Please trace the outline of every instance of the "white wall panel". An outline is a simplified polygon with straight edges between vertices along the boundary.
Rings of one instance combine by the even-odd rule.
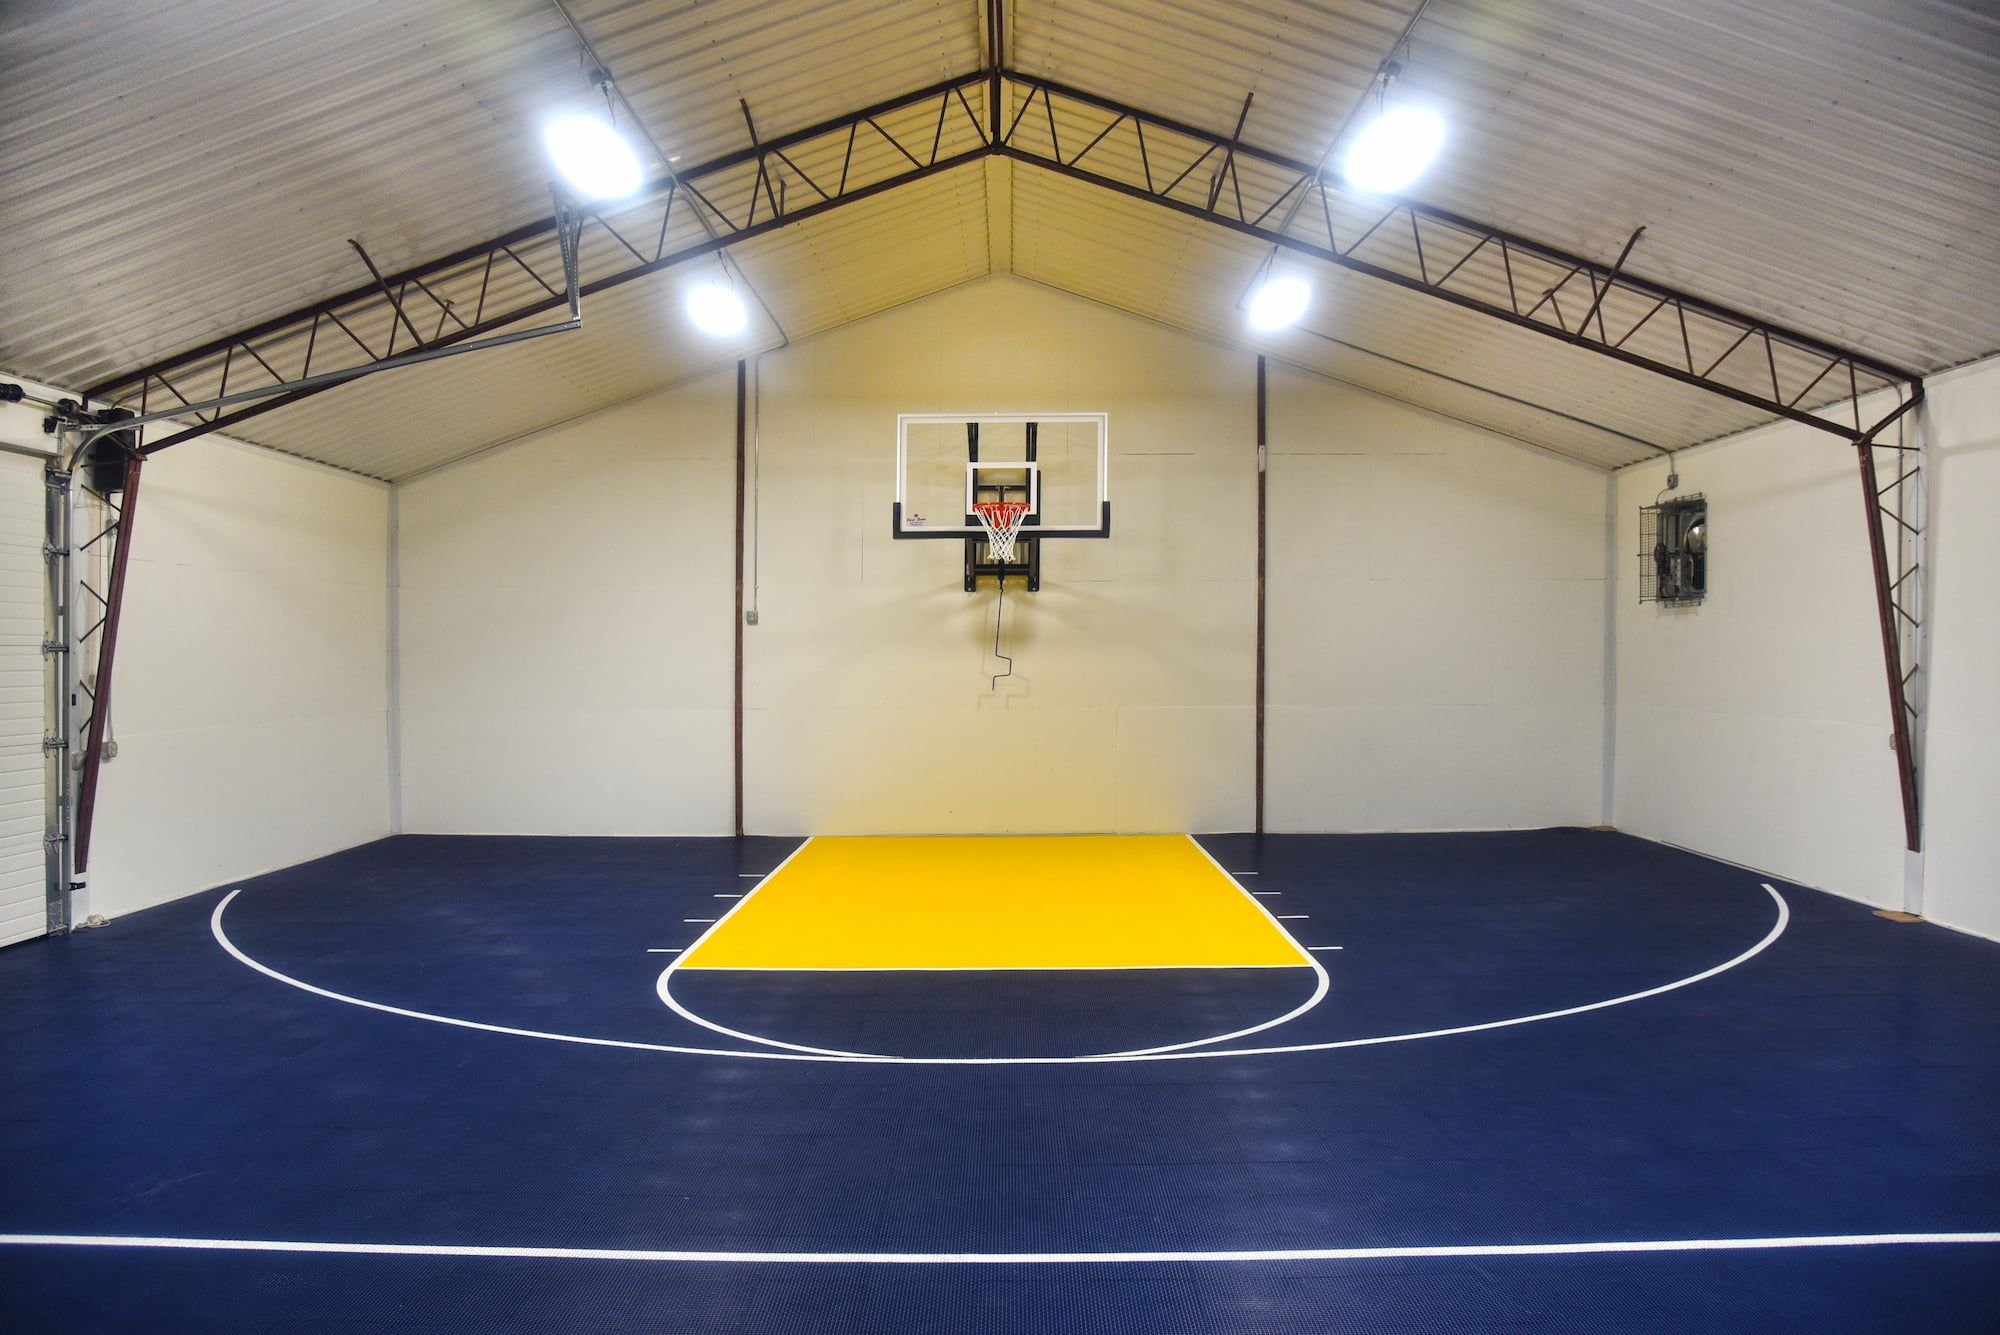
[[[1638,514],[1665,486],[1665,462],[1635,466],[1618,474],[1618,673],[1616,822],[1621,828],[1880,905],[1900,906],[1903,890],[1901,817],[1875,603],[1854,453],[1837,438],[1788,424],[1680,456],[1681,490],[1707,496],[1710,533],[1707,598],[1698,608],[1637,604]]]
[[[430,833],[727,834],[731,829],[734,369],[606,410],[405,483],[398,495],[400,722],[404,829]]]
[[[1619,826],[1879,905],[1901,907],[1905,893],[1903,833],[1877,622],[1853,451],[1801,426],[1756,431],[1681,457],[1683,487],[1709,496],[1711,593],[1703,607],[1676,611],[1635,605],[1636,555],[1620,564],[1617,802]],[[2000,632],[2000,360],[1938,376],[1929,386],[1931,629],[1923,805],[1922,910],[1938,923],[2000,937]],[[1636,513],[1663,485],[1663,466],[1645,464],[1618,474],[1620,550],[1636,552]]]
[[[387,834],[387,487],[367,480],[213,438],[180,445],[148,462],[143,476],[110,720],[119,750],[103,768],[90,867],[87,910],[114,915],[341,849]]]
[[[45,764],[41,745],[46,725],[44,640],[46,631],[46,577],[43,558],[45,495],[44,460],[0,450],[0,946],[37,936],[46,931]]]
[[[1604,474],[1349,386],[1273,366],[1270,376],[1269,576],[1267,827],[1275,831],[1400,830],[1530,827],[1594,823],[1599,819],[1603,764]]]
[[[2000,359],[1935,380],[1929,390],[1933,516],[1930,552],[1933,563],[1931,669],[1926,769],[1924,913],[1938,921],[2000,940],[2000,521]]]
[[[761,362],[760,622],[745,629],[745,820],[753,833],[1247,830],[1254,820],[1255,358],[1010,277],[979,281],[795,344]],[[1329,381],[1273,368],[1271,795],[1272,827],[1311,830],[1587,824],[1600,818],[1602,777],[1604,474]],[[597,414],[406,484],[400,493],[403,780],[407,829],[528,833],[723,833],[730,827],[732,376],[724,374]],[[1110,414],[1112,539],[1047,543],[1041,592],[1008,591],[1003,636],[1016,673],[992,684],[995,591],[962,592],[959,546],[890,538],[896,414],[1102,410]]]
[[[1245,829],[1252,817],[1254,590],[1254,359],[1014,278],[983,280],[807,341],[764,361],[762,623],[748,632],[746,778],[749,828],[767,832],[1057,832]],[[1016,658],[1015,675],[990,688],[996,595],[989,580],[975,596],[961,590],[962,546],[889,538],[897,413],[1103,411],[1110,415],[1112,539],[1045,543],[1041,592],[1008,589],[1003,647]]]

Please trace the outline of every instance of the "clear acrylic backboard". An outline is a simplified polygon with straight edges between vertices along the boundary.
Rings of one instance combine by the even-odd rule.
[[[977,501],[1020,500],[1030,507],[1021,532],[1043,538],[1108,537],[1108,418],[1104,413],[970,414],[907,414],[898,416],[894,536],[898,538],[984,538],[985,532],[971,508]]]

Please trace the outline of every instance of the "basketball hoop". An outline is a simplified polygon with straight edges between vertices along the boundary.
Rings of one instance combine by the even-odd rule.
[[[992,557],[996,563],[1006,564],[1012,561],[1014,544],[1021,524],[1031,508],[1026,501],[979,501],[972,508],[986,532]]]

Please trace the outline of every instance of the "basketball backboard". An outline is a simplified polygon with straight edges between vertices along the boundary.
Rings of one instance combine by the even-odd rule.
[[[1038,538],[1108,538],[1108,417],[1102,413],[1049,413],[1045,414],[904,414],[897,418],[897,468],[893,536],[899,539],[985,539],[985,532],[972,510],[975,502],[1001,499],[1025,501],[1030,507],[1020,532]]]

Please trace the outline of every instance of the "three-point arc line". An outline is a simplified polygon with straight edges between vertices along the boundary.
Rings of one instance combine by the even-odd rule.
[[[1762,953],[1781,937],[1791,920],[1788,902],[1767,882],[1762,887],[1778,909],[1773,925],[1760,940],[1732,958],[1692,975],[1629,994],[1547,1012],[1424,1031],[1291,1045],[1043,1058],[914,1058],[870,1055],[834,1056],[777,1050],[709,1048],[533,1030],[418,1011],[340,993],[287,975],[247,955],[232,941],[223,925],[224,914],[243,890],[232,890],[217,903],[210,920],[211,932],[219,945],[241,964],[286,985],[334,1001],[384,1013],[455,1027],[516,1037],[667,1054],[769,1061],[926,1065],[1059,1065],[1198,1060],[1338,1050],[1467,1034],[1568,1017],[1638,1001],[1693,985],[1735,968]]]
[[[1117,1264],[1477,1257],[1487,1258],[1701,1251],[1746,1251],[1918,1245],[1992,1245],[2000,1242],[2000,1232],[1986,1231],[1476,1245],[1350,1247],[1213,1251],[1066,1253],[797,1253],[346,1243],[300,1241],[19,1234],[0,1234],[0,1245],[215,1250],[229,1251],[731,1263],[864,1264]],[[1770,948],[1789,924],[1789,905],[1772,885],[1762,885],[1778,909],[1775,924],[1758,942],[1729,960],[1683,979],[1620,997],[1537,1015],[1413,1034],[1267,1048],[1163,1053],[1105,1058],[1043,1058],[1042,1064],[1114,1061],[1185,1060],[1334,1049],[1474,1032],[1584,1013],[1674,991],[1732,969]],[[211,931],[224,950],[247,967],[306,992],[368,1009],[480,1031],[596,1046],[769,1061],[811,1061],[864,1064],[900,1059],[825,1057],[774,1051],[732,1051],[547,1033],[417,1012],[340,994],[285,975],[245,955],[222,929],[223,912],[241,891],[233,891],[219,902],[211,917]]]

